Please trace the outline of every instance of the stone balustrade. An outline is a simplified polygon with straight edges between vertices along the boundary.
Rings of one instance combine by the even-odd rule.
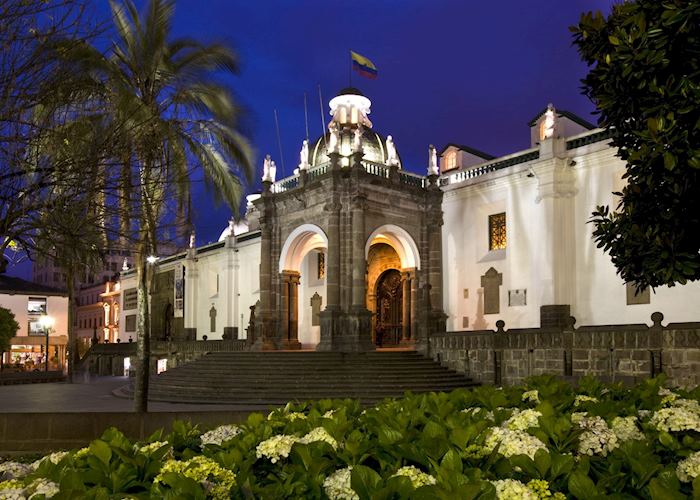
[[[700,323],[672,323],[662,327],[662,313],[653,313],[653,326],[642,324],[574,327],[575,319],[571,318],[569,324],[560,328],[506,329],[502,321],[497,322],[498,330],[449,332],[432,335],[430,339],[430,355],[445,365],[484,383],[515,384],[532,375],[552,374],[576,378],[591,374],[604,380],[633,382],[662,373],[668,375],[671,385],[694,386],[700,384]]]

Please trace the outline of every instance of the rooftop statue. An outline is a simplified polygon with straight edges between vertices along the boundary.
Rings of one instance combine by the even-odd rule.
[[[194,249],[195,247],[195,231],[191,232],[189,240],[189,248]]]
[[[335,122],[331,122],[329,125],[330,136],[329,140],[328,149],[329,153],[339,153],[339,132],[337,124]]]
[[[391,166],[398,165],[398,161],[397,152],[391,135],[388,135],[386,140],[387,158],[387,162],[386,160],[387,165]]]
[[[309,145],[308,140],[305,139],[302,144],[302,148],[300,152],[300,157],[299,170],[306,170],[309,165]]]
[[[556,115],[555,110],[552,104],[550,102],[545,113],[545,117],[541,127],[540,140],[548,139],[553,137],[556,124]]]
[[[269,172],[270,182],[274,183],[276,178],[276,163],[272,160],[271,159],[269,166]]]
[[[270,176],[271,158],[269,154],[265,156],[265,158],[263,162],[263,172],[262,181],[265,182],[274,182],[274,181]]]
[[[352,152],[362,152],[362,127],[357,127],[354,132],[353,146],[352,150],[354,151]]]
[[[437,153],[436,149],[433,145],[429,145],[429,155],[428,176],[435,175],[439,175],[439,171],[437,157]]]

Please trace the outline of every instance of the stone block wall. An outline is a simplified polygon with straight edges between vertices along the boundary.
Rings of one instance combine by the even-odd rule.
[[[548,374],[577,378],[589,375],[608,381],[636,382],[663,372],[669,377],[671,385],[694,386],[700,384],[700,323],[678,323],[661,326],[663,315],[654,312],[652,327],[642,324],[583,327],[575,329],[573,317],[562,328],[514,329],[506,331],[502,322],[497,323],[498,330],[451,332],[436,334],[430,337],[430,353],[433,358],[448,367],[484,383],[509,385],[519,383],[529,376]]]

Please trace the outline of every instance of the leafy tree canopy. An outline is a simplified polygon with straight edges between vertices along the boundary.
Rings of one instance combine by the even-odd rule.
[[[15,319],[15,315],[8,309],[0,307],[0,353],[7,351],[10,347],[10,339],[15,336],[19,329],[19,325]]]
[[[613,263],[624,280],[640,287],[683,284],[700,278],[700,2],[689,0],[638,0],[616,4],[607,18],[599,13],[583,13],[578,25],[573,27],[574,41],[583,59],[592,68],[583,82],[583,92],[599,107],[600,125],[614,129],[613,145],[620,149],[618,154],[627,164],[626,187],[618,194],[621,198],[616,211],[606,206],[597,207],[591,220],[595,225],[594,237],[598,245],[611,255]]]

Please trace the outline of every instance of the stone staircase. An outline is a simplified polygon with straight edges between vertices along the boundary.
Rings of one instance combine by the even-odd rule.
[[[358,398],[365,404],[371,404],[390,396],[401,396],[407,391],[417,392],[446,391],[478,384],[473,380],[455,372],[413,351],[383,351],[363,353],[305,352],[276,352],[220,352],[210,353],[190,363],[170,370],[151,378],[149,396],[152,401],[223,404],[264,404],[279,405],[287,402],[328,398]]]

